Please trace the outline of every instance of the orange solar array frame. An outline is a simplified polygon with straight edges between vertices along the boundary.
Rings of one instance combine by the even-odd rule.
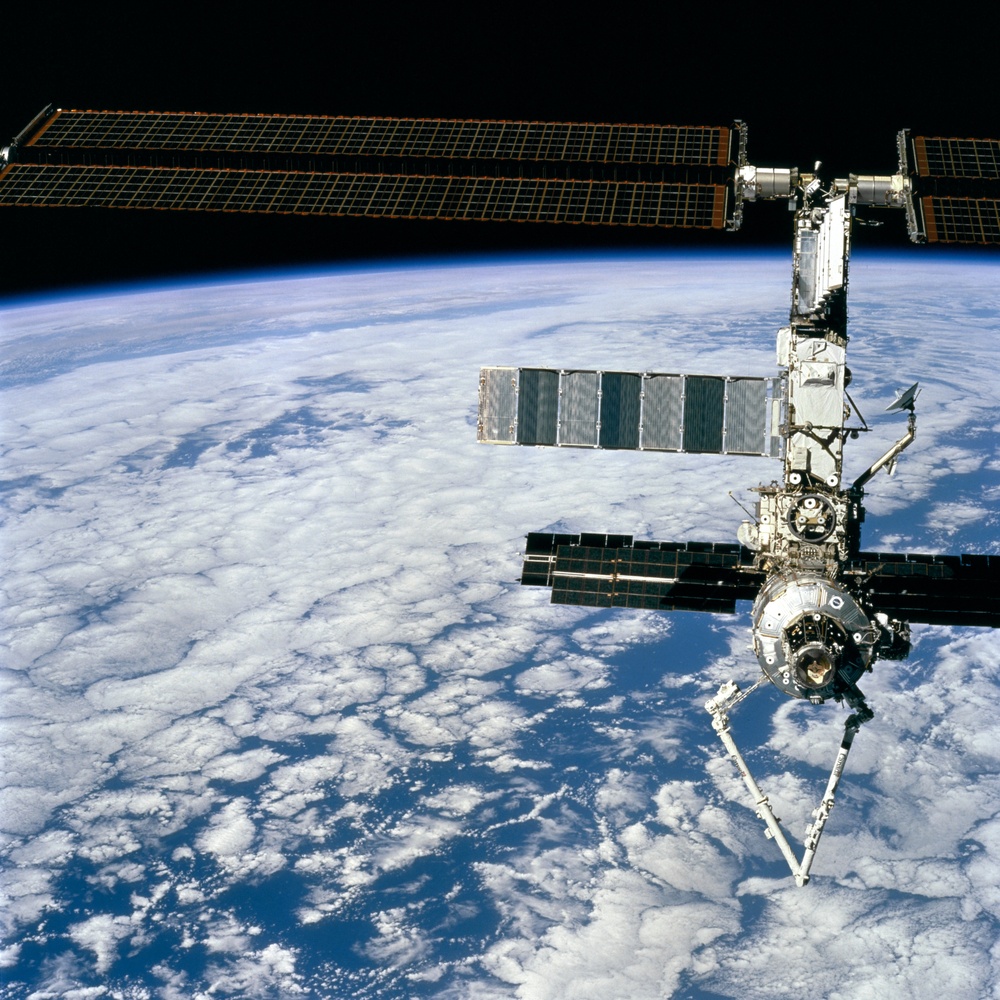
[[[418,157],[456,159],[489,159],[566,163],[579,162],[716,167],[733,166],[733,128],[722,126],[690,126],[494,121],[291,115],[242,115],[175,112],[72,111],[59,109],[43,122],[24,145],[57,149],[109,149],[287,153],[325,155]]]
[[[54,165],[12,163],[0,175],[0,205],[131,208],[440,219],[454,219],[701,228],[724,228],[729,190],[723,185],[670,184],[552,179],[367,174],[146,167]]]

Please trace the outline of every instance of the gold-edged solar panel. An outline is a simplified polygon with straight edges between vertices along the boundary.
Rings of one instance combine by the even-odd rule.
[[[979,244],[1000,244],[1000,199],[945,197],[935,195],[919,198],[923,218],[925,235],[928,242]]]
[[[143,151],[236,152],[344,156],[580,162],[721,167],[734,165],[734,129],[723,126],[678,126],[315,116],[85,111],[56,110],[24,145],[65,150],[110,149]]]
[[[974,179],[1000,179],[1000,141],[991,139],[966,139],[916,136],[912,140],[916,176],[931,178]]]
[[[516,221],[720,229],[725,226],[728,188],[720,185],[644,183],[620,181],[359,174],[294,171],[55,165],[12,163],[0,175],[0,206],[78,206],[434,219]]]

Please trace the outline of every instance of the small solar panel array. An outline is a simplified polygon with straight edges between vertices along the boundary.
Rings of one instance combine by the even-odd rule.
[[[16,140],[11,162],[0,170],[0,206],[58,206],[551,223],[721,229],[733,220],[732,175],[739,135],[733,128],[268,115],[66,111],[56,110],[41,116]]]
[[[478,438],[482,443],[561,446],[780,457],[784,441],[781,431],[784,383],[780,378],[739,377],[531,368],[490,367],[481,369]]]
[[[765,576],[753,567],[753,554],[737,545],[716,543],[635,541],[631,535],[584,534],[578,535],[531,533],[527,539],[521,584],[552,587],[551,603],[598,607],[624,607],[649,610],[681,610],[735,613],[737,600],[753,600]]]
[[[1000,244],[1000,141],[991,139],[969,139],[917,136],[909,139],[909,155],[915,203],[921,217],[923,234],[927,242]]]

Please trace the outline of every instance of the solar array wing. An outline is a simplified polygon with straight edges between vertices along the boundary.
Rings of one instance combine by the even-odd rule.
[[[57,109],[23,143],[24,147],[64,152],[107,150],[282,154],[289,155],[486,160],[728,167],[735,165],[738,130],[730,127],[390,118],[307,115],[221,114],[166,112],[79,111]]]
[[[0,206],[88,207],[431,219],[536,222],[700,228],[724,228],[726,220],[728,190],[720,185],[668,184],[528,178],[382,175],[362,173],[23,164],[13,163],[0,173]]]
[[[1000,244],[1000,199],[960,197],[926,196],[918,200],[923,222],[923,230],[928,242],[991,244]]]
[[[965,139],[917,136],[912,138],[913,166],[917,177],[938,177],[960,179],[1000,179],[1000,141],[991,139]]]
[[[632,536],[595,534],[570,535],[533,533],[528,536],[521,582],[525,585],[552,587],[552,603],[600,607],[625,607],[650,610],[674,611],[678,610],[735,613],[737,600],[753,600],[765,576],[752,566],[752,554],[737,545],[704,543],[634,542]]]
[[[919,230],[928,242],[979,244],[1000,244],[1000,141],[993,139],[955,138],[916,136],[908,139],[908,157],[915,205],[920,217]]]
[[[784,440],[780,433],[784,385],[780,378],[702,376],[660,373],[491,367],[481,369],[478,438],[483,443],[588,447],[597,448],[775,456],[780,456]]]
[[[737,128],[267,115],[73,111],[57,110],[42,113],[13,143],[10,163],[0,172],[0,206],[71,206],[494,221],[511,221],[721,229],[731,222],[734,205],[732,171],[741,138]]]
[[[959,556],[939,555],[870,553],[861,552],[849,562],[849,571],[863,579],[864,594],[876,610],[904,621],[931,624],[1000,627],[1000,556],[963,554]]]

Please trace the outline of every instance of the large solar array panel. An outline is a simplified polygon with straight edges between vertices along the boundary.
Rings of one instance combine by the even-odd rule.
[[[958,556],[861,552],[849,561],[849,570],[863,581],[864,597],[870,601],[875,610],[904,621],[931,624],[1000,627],[1000,556],[980,555],[962,555]]]
[[[549,179],[390,175],[319,172],[25,164],[14,162],[0,173],[0,206],[95,207],[433,219],[536,222],[663,227],[724,228],[728,188],[719,186]]]
[[[482,443],[536,445],[750,455],[778,457],[782,450],[781,426],[784,384],[780,378],[730,377],[639,372],[493,367],[481,369],[478,438]]]
[[[1000,244],[1000,198],[964,197],[951,197],[933,195],[920,198],[918,202],[923,222],[923,229],[927,242],[978,244]]]
[[[737,545],[688,542],[684,543],[644,541],[634,542],[632,536],[597,534],[572,535],[533,533],[528,536],[521,582],[525,585],[552,587],[552,602],[593,607],[617,607],[669,611],[684,610],[734,614],[737,600],[753,600],[764,576],[752,567],[752,554]]]
[[[1000,179],[1000,141],[991,139],[967,139],[917,136],[912,138],[913,164],[917,176],[963,179]]]
[[[8,166],[0,172],[0,206],[82,206],[435,219],[456,219],[719,229],[735,222],[733,171],[742,141],[741,128],[358,117],[45,110],[12,143]]]
[[[722,167],[735,165],[736,128],[586,123],[555,123],[297,115],[223,114],[58,110],[54,111],[26,141],[24,145],[64,150],[107,149],[278,153],[341,156],[612,163]]]

